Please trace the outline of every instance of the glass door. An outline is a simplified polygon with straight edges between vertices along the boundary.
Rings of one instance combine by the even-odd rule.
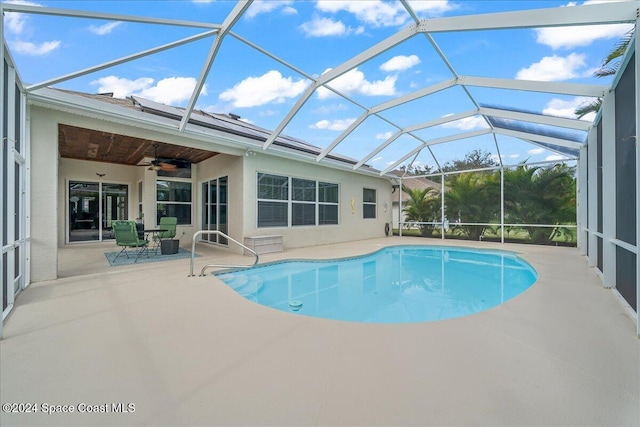
[[[203,203],[202,210],[202,230],[218,230],[226,234],[228,233],[228,206],[227,202],[228,198],[228,177],[223,177],[203,183],[202,186]],[[226,245],[228,244],[228,239],[217,235],[203,235],[201,239],[211,242]]]
[[[91,182],[69,181],[68,214],[68,242],[98,241],[114,238],[111,228],[112,220],[127,219],[128,185]]]
[[[127,219],[128,206],[127,199],[128,201],[127,193],[128,185],[102,183],[102,210],[101,208],[102,215],[101,221],[102,227],[102,239],[114,239],[115,237],[112,231],[112,221],[117,220],[123,220]]]

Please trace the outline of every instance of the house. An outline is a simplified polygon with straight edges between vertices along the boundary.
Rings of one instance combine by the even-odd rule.
[[[38,231],[31,244],[31,282],[56,279],[57,250],[65,245],[88,244],[112,240],[111,220],[139,218],[147,229],[156,227],[161,216],[176,216],[178,220],[177,234],[183,245],[188,245],[197,230],[219,230],[240,242],[250,236],[281,236],[283,248],[292,248],[383,236],[386,223],[392,219],[385,207],[391,204],[392,185],[388,178],[381,178],[375,170],[367,167],[354,172],[351,167],[356,160],[332,154],[321,164],[314,162],[321,149],[296,139],[280,135],[274,143],[275,149],[265,153],[260,147],[269,135],[269,131],[239,120],[238,116],[194,111],[186,131],[180,134],[175,131],[176,122],[182,119],[183,109],[165,105],[137,97],[118,99],[108,94],[95,95],[52,89],[41,89],[30,105],[32,173],[31,184],[33,195],[30,206],[34,213],[54,213],[45,215],[35,214],[31,219],[31,228]],[[202,241],[224,246],[239,253],[243,249],[218,236],[203,236]]]
[[[402,186],[403,186],[409,189],[418,189],[423,190],[427,188],[433,188],[432,194],[436,196],[440,194],[441,190],[441,184],[424,177],[418,176],[414,176],[401,170],[395,170],[388,173],[391,175],[402,177]],[[392,200],[393,228],[399,228],[400,211],[406,209],[406,203],[410,200],[410,196],[405,192],[400,190],[400,184],[396,184],[393,188]],[[404,213],[402,217],[404,222],[405,217]]]

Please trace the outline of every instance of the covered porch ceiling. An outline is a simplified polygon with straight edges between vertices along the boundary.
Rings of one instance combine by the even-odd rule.
[[[501,94],[508,92],[552,94],[596,99],[604,96],[611,85],[557,81],[541,81],[495,76],[465,75],[457,69],[450,55],[435,39],[443,34],[452,34],[472,40],[477,33],[510,30],[580,27],[594,25],[636,24],[640,8],[640,0],[478,14],[463,14],[425,19],[411,0],[401,0],[397,3],[408,17],[408,24],[388,36],[376,40],[349,58],[326,69],[305,70],[264,46],[268,42],[243,35],[243,20],[253,20],[252,0],[238,2],[217,22],[172,19],[105,13],[93,10],[67,10],[21,4],[2,3],[3,13],[50,16],[84,20],[132,23],[164,28],[173,27],[193,30],[190,36],[25,85],[26,94],[37,93],[39,89],[64,85],[92,74],[117,67],[193,43],[204,41],[207,47],[199,62],[200,68],[188,101],[181,107],[184,113],[174,129],[187,133],[193,125],[191,121],[207,85],[213,82],[227,66],[222,51],[242,45],[301,78],[306,86],[287,106],[261,146],[264,151],[272,150],[275,140],[294,129],[293,124],[311,99],[340,99],[359,112],[339,134],[320,145],[315,161],[322,163],[332,154],[346,149],[350,156],[359,142],[351,137],[374,119],[391,130],[377,141],[371,137],[356,150],[360,153],[351,167],[354,171],[372,166],[385,175],[402,166],[411,165],[420,156],[431,156],[439,170],[445,162],[432,151],[434,146],[489,136],[501,165],[503,161],[498,138],[513,138],[561,155],[566,159],[577,158],[592,123],[533,110],[524,100],[520,105],[501,107]],[[365,103],[336,84],[349,73],[366,66],[392,50],[410,44],[430,51],[447,75],[433,75],[432,83],[390,96],[382,102]],[[137,165],[143,157],[154,156],[151,141],[60,126],[60,154],[64,157]],[[470,107],[425,120],[408,122],[401,116],[387,113],[399,108],[420,109],[418,102],[445,93],[458,96]],[[178,157],[196,163],[216,153],[158,144],[159,157]],[[480,123],[470,130],[450,131],[444,136],[435,130],[471,118],[478,118]],[[380,166],[371,163],[393,146],[395,155]],[[489,103],[477,95],[476,88],[493,90]],[[7,58],[15,59],[8,42]],[[292,136],[308,141],[306,134]],[[627,51],[635,48],[633,40]]]
[[[195,164],[214,156],[219,153],[210,151],[170,144],[114,133],[87,129],[63,124],[59,124],[58,128],[59,154],[63,158],[111,163],[134,166],[139,164],[146,159],[154,159],[157,154],[157,158],[180,160]]]

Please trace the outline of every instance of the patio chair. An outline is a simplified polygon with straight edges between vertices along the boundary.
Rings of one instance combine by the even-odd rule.
[[[139,248],[136,254],[135,262],[145,252],[147,253],[147,257],[149,257],[148,245],[149,241],[145,239],[140,239],[137,232],[136,226],[134,221],[119,220],[115,221],[112,221],[112,226],[115,236],[117,246],[122,246],[122,250],[117,255],[114,259],[113,262],[123,253],[129,258],[129,253],[125,250],[128,248]]]
[[[162,240],[172,239],[176,236],[177,217],[161,217],[158,225],[158,229],[167,230],[154,234],[153,238],[154,242],[154,248],[157,254],[158,247],[160,246]]]

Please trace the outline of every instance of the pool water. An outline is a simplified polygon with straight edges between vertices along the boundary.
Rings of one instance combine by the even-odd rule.
[[[392,246],[362,257],[317,261],[286,261],[215,274],[218,278],[248,300],[283,311],[310,316],[348,321],[376,323],[397,323],[441,320],[464,316],[490,309],[522,293],[536,281],[537,273],[528,263],[510,252],[474,250],[435,246]]]

